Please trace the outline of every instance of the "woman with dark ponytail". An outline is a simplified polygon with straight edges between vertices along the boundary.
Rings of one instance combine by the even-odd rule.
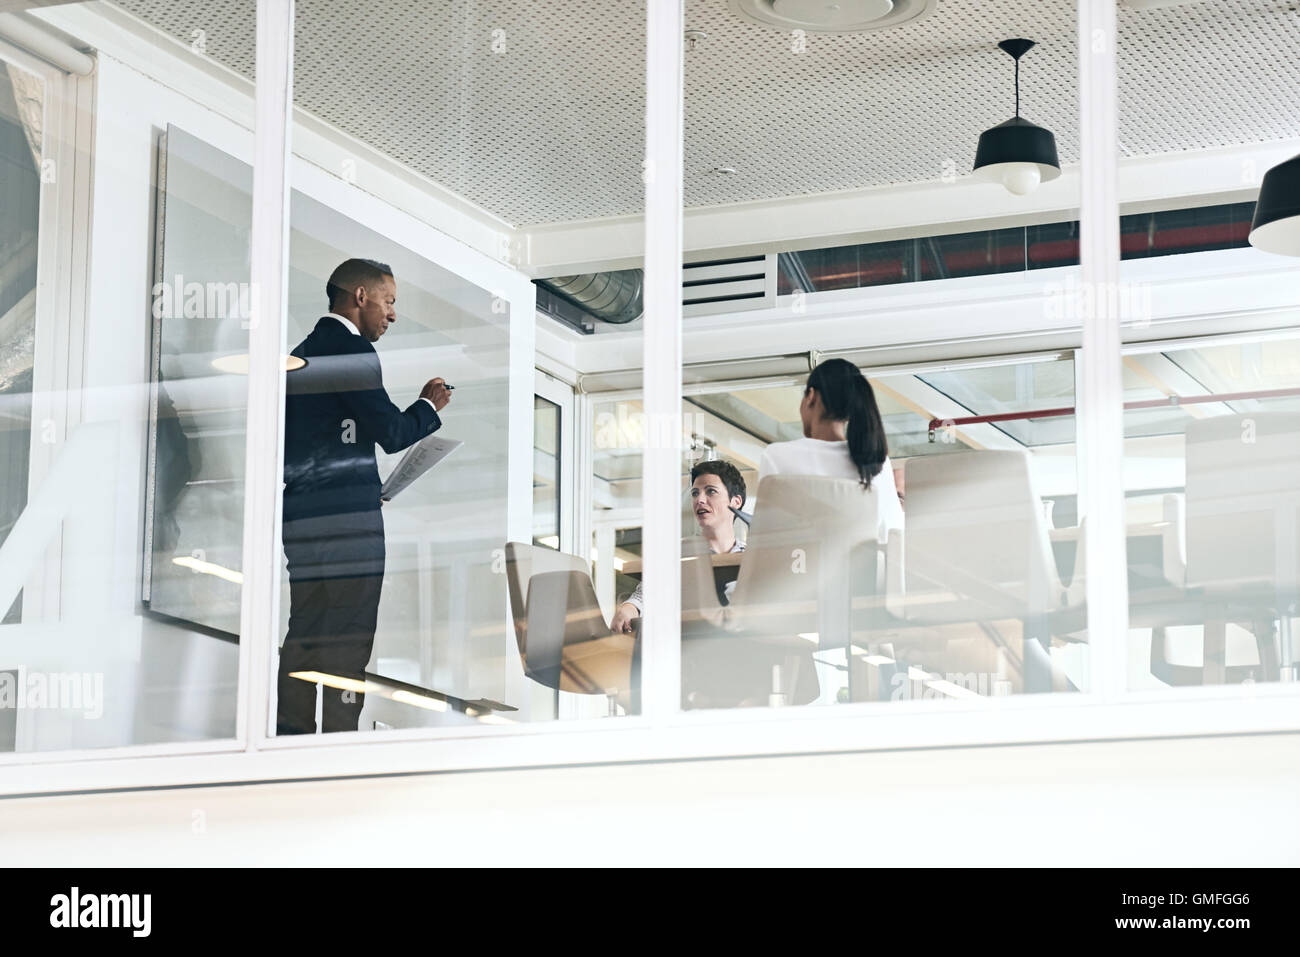
[[[882,530],[903,527],[903,513],[888,452],[883,424],[871,385],[856,366],[844,359],[834,357],[819,364],[809,376],[800,406],[804,438],[770,445],[761,456],[759,477],[775,474],[809,475],[857,479],[865,489],[875,489],[878,496]]]

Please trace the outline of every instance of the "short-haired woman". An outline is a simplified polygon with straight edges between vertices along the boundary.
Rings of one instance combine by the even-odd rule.
[[[691,470],[691,486],[692,508],[703,537],[712,553],[739,552],[744,551],[744,543],[737,539],[734,532],[734,516],[730,507],[742,508],[746,499],[746,486],[738,468],[722,459],[698,462]],[[610,623],[613,632],[632,632],[632,622],[643,613],[643,584],[638,583],[637,588],[619,607]]]

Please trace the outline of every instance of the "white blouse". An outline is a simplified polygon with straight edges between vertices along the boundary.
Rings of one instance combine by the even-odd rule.
[[[759,482],[767,475],[784,474],[838,478],[861,479],[849,452],[847,441],[827,441],[805,437],[791,441],[775,443],[768,446],[761,456],[759,468]],[[902,529],[904,525],[904,514],[898,494],[891,462],[887,456],[880,472],[872,478],[871,488],[878,491],[880,518],[880,538],[884,542],[890,529]]]

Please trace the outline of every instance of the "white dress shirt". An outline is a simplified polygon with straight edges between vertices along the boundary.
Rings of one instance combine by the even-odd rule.
[[[345,317],[335,313],[330,312],[325,315],[331,317],[337,320],[354,335],[361,335],[360,331],[350,320]],[[436,408],[430,400],[422,396],[418,399],[425,402],[437,412]]]
[[[360,331],[350,320],[343,316],[329,311],[326,315],[339,321],[352,335],[361,335]]]

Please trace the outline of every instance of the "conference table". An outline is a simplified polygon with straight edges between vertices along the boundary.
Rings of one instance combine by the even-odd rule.
[[[714,570],[715,578],[721,583],[730,582],[736,580],[744,552],[726,552],[724,553],[712,553],[709,557]],[[639,581],[642,575],[643,563],[641,559],[632,559],[624,561],[620,572]]]
[[[1207,622],[1204,601],[1168,579],[1172,569],[1166,569],[1167,538],[1173,525],[1170,521],[1132,523],[1126,527],[1130,627],[1158,630],[1177,625],[1204,626],[1205,683],[1218,683],[1224,680],[1224,637],[1222,628]],[[1061,580],[1068,583],[1076,575],[1076,560],[1083,537],[1083,525],[1048,529],[1048,537]],[[869,609],[863,618],[863,598],[854,599],[856,623],[869,623],[870,630],[913,631],[908,625],[886,611],[882,595],[864,600]],[[737,579],[744,556],[743,551],[709,555],[718,589]],[[639,558],[624,561],[621,573],[638,580],[642,579],[643,563]],[[1078,619],[1068,627],[1085,627],[1086,612],[1076,608],[1069,617]]]
[[[1140,590],[1165,583],[1163,568],[1163,542],[1169,522],[1129,524],[1125,533],[1128,541],[1130,589],[1136,587]],[[1083,525],[1049,529],[1048,535],[1062,581],[1068,581],[1073,577],[1075,556],[1082,536]],[[710,560],[719,585],[736,580],[744,556],[744,552],[711,553]],[[640,581],[643,573],[643,562],[640,558],[624,560],[620,573]]]
[[[1164,565],[1165,538],[1170,522],[1131,523],[1126,530],[1130,600],[1134,603],[1133,611],[1139,619],[1155,615],[1164,624],[1195,623],[1191,621],[1168,621],[1170,602],[1177,597],[1183,606],[1182,591],[1168,582]],[[1049,529],[1048,534],[1060,577],[1063,582],[1071,581],[1075,572],[1076,557],[1083,533],[1083,525]],[[713,553],[709,556],[717,586],[720,590],[727,584],[736,580],[744,557],[744,552]],[[643,562],[640,558],[625,560],[619,572],[640,582],[643,572]]]

